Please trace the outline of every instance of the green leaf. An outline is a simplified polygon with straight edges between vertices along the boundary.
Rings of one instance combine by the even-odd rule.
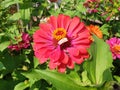
[[[34,68],[35,68],[39,65],[39,61],[35,56],[33,62],[34,60]]]
[[[20,14],[22,21],[23,19],[25,23],[28,23],[30,19],[30,9],[28,8],[26,9],[21,9],[20,12],[21,16]]]
[[[12,80],[6,80],[0,79],[0,90],[14,90],[14,85],[15,87],[16,82]]]
[[[105,81],[104,86],[101,87],[97,90],[120,90],[120,84],[114,81],[108,81],[110,82],[106,82]]]
[[[84,2],[79,2],[77,6],[76,7],[76,8],[79,12],[84,13],[86,12],[86,9],[83,5]]]
[[[42,79],[37,81],[32,85],[32,88],[31,86],[29,90],[51,90],[49,89],[53,90],[57,90],[55,88],[51,86],[51,84]],[[52,89],[53,88],[55,89]]]
[[[91,85],[91,82],[87,76],[87,71],[83,71],[81,75],[82,76],[82,80],[83,84],[82,82],[83,86]]]
[[[21,17],[21,16],[20,12],[18,12],[14,14],[7,19],[11,21],[19,20]]]
[[[31,14],[32,3],[28,1],[27,2],[20,4],[20,10],[19,10],[21,18],[24,22],[26,24],[29,22]]]
[[[4,63],[0,62],[0,71],[6,69],[3,64]]]
[[[80,77],[76,71],[71,71],[68,75],[69,79],[70,79],[74,82],[79,85],[81,85],[81,82]]]
[[[1,34],[0,32],[0,37],[5,35],[6,34],[2,32]]]
[[[6,51],[4,51],[1,56],[2,58],[0,60],[2,62],[6,69],[3,71],[3,75],[5,75],[11,72],[16,68],[19,67],[20,63],[21,63],[26,60],[26,59],[25,55],[12,55],[10,54]]]
[[[39,70],[35,69],[30,72],[28,74],[27,72],[25,73],[23,73],[23,75],[29,78],[30,80],[30,78],[38,80],[42,78],[50,82],[59,90],[97,90],[95,88],[89,87],[83,87],[79,85],[72,80],[70,78],[68,75],[60,73],[54,71],[46,70]]]
[[[20,82],[22,83],[19,83],[15,86],[14,90],[23,90],[27,88],[28,86],[29,88],[29,83],[24,82]]]
[[[0,5],[2,7],[6,8],[10,6],[11,5],[19,3],[22,3],[22,0],[3,0],[1,4]]]
[[[115,74],[114,78],[120,83],[120,76],[116,76]]]
[[[112,80],[112,75],[110,69],[112,66],[112,61],[113,63],[112,56],[112,55],[110,51],[109,47],[103,40],[98,38],[95,36],[94,37],[94,41],[91,46],[89,52],[91,56],[90,60],[86,61],[84,64],[84,68],[87,72],[89,78],[93,84],[98,85],[102,84],[106,81]]]
[[[120,37],[120,33],[118,31],[115,35],[116,37]]]
[[[0,51],[2,51],[7,48],[10,43],[10,41],[3,41],[5,42],[1,42],[0,45]]]
[[[105,24],[100,27],[100,28],[103,34],[109,36],[109,32],[108,31],[110,28],[111,27],[107,24]]]
[[[29,81],[30,87],[37,81],[41,79],[42,79],[40,75],[38,75],[40,74],[33,71],[31,72],[26,73],[22,73],[25,77],[29,78]]]

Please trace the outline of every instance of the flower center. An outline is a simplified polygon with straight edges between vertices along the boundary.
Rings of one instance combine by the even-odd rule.
[[[115,45],[113,48],[113,49],[116,53],[120,54],[120,45]]]
[[[58,40],[58,41],[66,37],[66,30],[63,28],[57,28],[57,29],[53,31],[52,35],[54,39]]]

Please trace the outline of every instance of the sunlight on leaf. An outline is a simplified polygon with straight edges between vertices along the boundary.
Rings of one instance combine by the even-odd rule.
[[[64,90],[97,90],[95,88],[89,87],[84,87],[80,86],[72,80],[70,78],[68,75],[60,73],[54,71],[46,70],[41,70],[33,69],[31,72],[27,73],[28,72],[22,74],[30,79],[31,78],[32,78],[36,80],[38,80],[42,78],[52,83],[57,89]]]
[[[112,80],[112,74],[110,70],[110,69],[112,66],[112,61],[113,63],[112,56],[112,55],[109,49],[109,47],[103,40],[98,38],[95,36],[94,37],[94,41],[91,46],[89,52],[91,56],[90,60],[86,61],[84,64],[84,68],[87,72],[89,78],[93,84],[98,85],[102,84],[106,81]]]
[[[10,41],[5,41],[1,43],[0,44],[0,51],[2,51],[7,48],[10,43]]]
[[[0,71],[6,69],[3,64],[4,63],[0,62]]]
[[[115,74],[114,78],[120,83],[120,76],[116,76]]]
[[[20,82],[22,83],[17,84],[14,89],[15,90],[23,90],[27,88],[28,86],[29,88],[29,84],[24,82]]]

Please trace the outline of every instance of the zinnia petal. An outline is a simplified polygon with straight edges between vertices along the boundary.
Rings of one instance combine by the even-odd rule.
[[[68,29],[68,36],[70,36],[73,32],[80,22],[80,19],[78,17],[74,17],[71,22]]]
[[[58,27],[57,18],[58,17],[52,16],[48,19],[50,20],[48,21],[53,27],[55,29]]]
[[[61,59],[61,61],[63,64],[67,64],[69,59],[68,55],[65,53],[64,52],[62,58],[64,59]]]
[[[62,73],[65,72],[66,68],[66,65],[64,64],[62,64],[58,66],[58,71]]]
[[[61,13],[58,17],[57,21],[58,23],[58,28],[64,28],[64,22],[63,24],[65,16],[62,14]]]
[[[59,45],[57,48],[52,51],[51,52],[50,56],[49,56],[51,60],[54,60],[51,62],[55,62],[60,58],[61,54],[61,51]]]
[[[74,64],[73,60],[69,59],[67,66],[68,68],[73,69],[74,68]]]

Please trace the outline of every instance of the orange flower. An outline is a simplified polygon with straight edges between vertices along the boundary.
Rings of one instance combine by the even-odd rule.
[[[97,37],[101,39],[102,37],[103,39],[103,35],[102,32],[99,27],[100,26],[94,25],[90,24],[92,25],[87,26],[87,27],[91,34],[95,34]],[[93,41],[91,37],[90,39]]]

